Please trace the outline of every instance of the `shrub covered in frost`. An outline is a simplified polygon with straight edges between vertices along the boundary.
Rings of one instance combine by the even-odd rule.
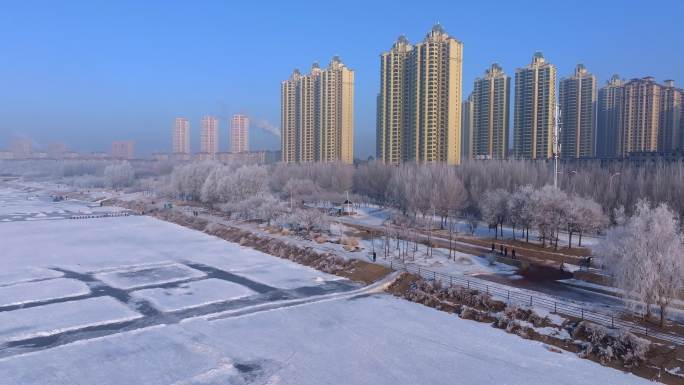
[[[650,341],[636,336],[630,332],[610,330],[600,325],[585,321],[581,321],[574,329],[572,333],[573,338],[580,339],[586,341],[580,346],[581,350],[579,354],[582,358],[591,355],[598,357],[601,362],[605,364],[614,360],[618,360],[626,367],[633,367],[638,366],[640,362],[644,361],[650,348]]]

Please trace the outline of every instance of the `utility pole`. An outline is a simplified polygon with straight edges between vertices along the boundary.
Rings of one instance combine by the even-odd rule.
[[[558,105],[556,103],[554,114],[554,122],[553,145],[554,171],[554,188],[558,189],[558,159],[560,154],[561,146],[559,142],[559,138],[561,131],[561,111]]]

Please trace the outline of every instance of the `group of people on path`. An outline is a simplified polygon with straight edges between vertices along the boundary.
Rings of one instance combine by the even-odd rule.
[[[508,247],[501,244],[500,246],[500,250],[499,254],[505,257],[508,257]],[[515,248],[511,248],[511,258],[513,259],[517,259],[516,254]],[[491,251],[492,253],[496,253],[496,244],[492,242],[491,247]]]

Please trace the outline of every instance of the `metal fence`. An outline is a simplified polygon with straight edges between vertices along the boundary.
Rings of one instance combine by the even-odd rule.
[[[68,219],[93,219],[98,218],[113,217],[128,216],[133,215],[131,212],[127,211],[125,212],[114,212],[99,214],[85,214],[73,215]]]
[[[444,284],[472,289],[487,293],[505,301],[509,304],[513,304],[521,306],[542,308],[554,313],[571,317],[582,320],[587,320],[611,328],[618,328],[642,335],[651,337],[679,345],[684,347],[684,337],[676,334],[666,332],[659,328],[641,325],[623,319],[624,313],[608,314],[570,304],[566,301],[549,297],[539,297],[504,288],[499,285],[488,284],[479,280],[475,281],[462,276],[456,276],[438,272],[418,266],[407,265],[390,261],[390,268],[411,273],[425,279],[439,281]]]

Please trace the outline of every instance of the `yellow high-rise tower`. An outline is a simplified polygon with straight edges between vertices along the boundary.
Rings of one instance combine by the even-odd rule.
[[[471,152],[474,159],[506,159],[508,152],[508,137],[510,114],[510,77],[506,75],[498,64],[494,63],[485,73],[484,77],[475,79],[472,97],[471,139],[472,147]]]
[[[547,62],[541,52],[536,52],[531,64],[524,68],[517,69],[515,77],[514,135],[514,149],[515,157],[521,159],[547,159],[553,156],[554,117],[556,101],[556,67]]]
[[[411,46],[404,37],[400,37],[389,52],[381,55],[381,89],[378,96],[377,129],[377,158],[392,164],[402,161],[433,162],[446,162],[450,164],[461,164],[461,124],[462,54],[463,44],[448,35],[438,23],[429,32],[423,42]]]
[[[322,71],[315,63],[309,75],[303,75],[296,70],[290,78],[281,84],[281,118],[282,134],[281,138],[282,160],[286,162],[307,162],[316,161],[353,163],[354,87],[354,71],[345,66],[338,57],[334,57],[328,67]]]
[[[560,136],[561,150],[560,154],[562,158],[570,159],[585,158],[593,158],[596,154],[596,118],[597,84],[596,77],[588,72],[584,65],[578,64],[572,77],[561,79],[559,89],[559,105],[561,112],[561,124],[562,130]]]

